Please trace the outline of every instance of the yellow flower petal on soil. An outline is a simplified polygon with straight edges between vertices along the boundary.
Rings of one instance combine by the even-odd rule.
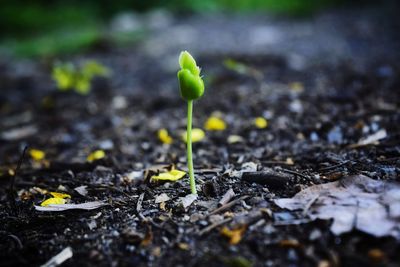
[[[51,195],[55,198],[60,198],[64,199],[66,198],[70,198],[72,197],[68,194],[55,192],[50,192]]]
[[[46,200],[41,203],[41,206],[46,206],[56,204],[65,204],[66,202],[66,200],[62,198],[52,197],[54,198],[50,198]]]
[[[226,124],[221,118],[213,116],[209,117],[204,126],[206,130],[213,131],[221,131],[226,129]]]
[[[229,144],[232,144],[241,142],[245,141],[242,139],[244,138],[238,135],[230,135],[227,140]]]
[[[201,141],[205,137],[205,133],[202,129],[198,128],[194,128],[193,130],[192,128],[192,143]],[[182,135],[182,140],[185,142],[187,142],[187,133],[185,130]]]
[[[105,157],[105,152],[102,150],[97,150],[93,152],[87,157],[87,161],[92,162],[96,160],[97,160],[101,159]]]
[[[184,177],[186,173],[186,172],[174,169],[170,171],[158,174],[159,175],[153,175],[151,178],[151,180],[171,181],[176,181]]]
[[[167,130],[163,128],[163,129],[158,130],[158,137],[161,142],[165,144],[171,144],[173,141],[172,137],[169,134]]]
[[[39,161],[43,159],[44,159],[45,155],[45,152],[41,150],[35,149],[31,149],[30,148],[29,153],[32,159],[37,160],[35,161]]]
[[[262,129],[266,128],[268,125],[268,123],[266,119],[262,117],[256,117],[258,118],[254,119],[254,124],[257,128]]]
[[[229,228],[225,227],[222,229],[220,233],[224,236],[228,238],[229,238],[229,242],[231,245],[235,245],[239,243],[241,240],[246,228],[245,226],[239,228],[231,230]]]

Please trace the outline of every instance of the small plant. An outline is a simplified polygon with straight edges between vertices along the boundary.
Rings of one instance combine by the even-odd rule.
[[[57,84],[57,88],[61,91],[74,90],[78,93],[84,95],[88,94],[90,92],[92,79],[96,77],[108,77],[110,74],[110,70],[106,67],[95,61],[86,61],[81,67],[77,67],[71,63],[59,63],[55,65],[52,71],[52,76]]]
[[[179,62],[181,69],[179,70],[177,75],[178,77],[180,88],[180,94],[183,99],[187,101],[188,106],[187,115],[187,162],[189,172],[190,182],[190,186],[192,194],[197,194],[196,186],[195,185],[194,172],[192,154],[192,121],[193,105],[193,101],[199,98],[203,95],[204,91],[204,83],[200,74],[200,69],[197,65],[194,59],[186,50],[180,53]]]

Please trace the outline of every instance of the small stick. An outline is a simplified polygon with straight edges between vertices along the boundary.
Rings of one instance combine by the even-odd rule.
[[[144,194],[146,193],[142,193],[139,197],[136,207],[136,210],[139,214],[141,209],[142,207],[142,203],[144,198]]]
[[[237,203],[250,197],[251,196],[246,195],[234,200],[214,210],[205,216],[206,219],[207,217],[220,212],[230,208],[236,204]]]
[[[230,188],[223,196],[218,203],[219,206],[222,206],[226,204],[236,195],[232,188]]]
[[[214,223],[198,232],[198,235],[201,236],[204,234],[209,232],[215,228],[228,222],[232,220],[232,218],[227,218],[218,222]]]
[[[9,200],[10,204],[11,210],[13,213],[16,213],[16,203],[15,198],[17,194],[16,195],[15,188],[16,176],[17,176],[20,169],[23,161],[25,157],[26,151],[28,148],[28,146],[25,146],[17,164],[17,166],[15,170],[14,169],[14,174],[11,179],[8,195]]]
[[[73,256],[73,252],[71,247],[67,247],[64,249],[59,253],[53,257],[47,262],[44,264],[40,266],[42,267],[55,267],[60,265]]]
[[[7,236],[14,240],[17,244],[19,249],[23,249],[23,246],[21,241],[16,235],[10,234]]]
[[[19,171],[22,164],[23,160],[25,157],[26,151],[28,148],[28,146],[25,146],[17,164],[17,166],[15,170],[14,171],[14,175],[12,177],[9,190],[12,194],[14,191],[15,182],[16,178],[15,178],[17,175]]]
[[[295,175],[297,175],[303,178],[308,179],[309,179],[309,177],[299,172],[287,169],[281,168],[280,169],[284,172],[289,173]]]

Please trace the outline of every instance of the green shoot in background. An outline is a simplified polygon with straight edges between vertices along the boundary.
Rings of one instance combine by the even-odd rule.
[[[189,172],[191,193],[196,195],[197,193],[194,176],[193,160],[192,155],[192,121],[193,105],[193,101],[199,98],[203,95],[204,91],[204,83],[200,74],[200,69],[197,65],[195,59],[186,51],[182,51],[179,58],[179,63],[181,68],[178,72],[177,76],[179,81],[180,89],[180,93],[182,98],[187,101],[188,106],[187,117],[187,163]]]
[[[56,83],[59,90],[62,91],[74,90],[78,93],[84,95],[88,94],[90,92],[92,79],[96,77],[108,77],[110,74],[110,70],[106,67],[95,61],[86,61],[82,66],[78,68],[71,63],[59,63],[55,65],[52,71],[52,76]]]

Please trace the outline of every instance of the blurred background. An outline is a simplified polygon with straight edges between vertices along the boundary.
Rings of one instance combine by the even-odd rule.
[[[180,0],[171,0],[129,1],[125,0],[115,1],[102,0],[98,1],[76,1],[16,0],[14,1],[2,1],[0,11],[0,50],[3,55],[10,55],[18,57],[47,57],[79,52],[95,48],[105,47],[109,45],[120,46],[132,44],[142,38],[151,30],[170,26],[190,16],[196,15],[218,17],[222,14],[232,14],[244,16],[275,16],[297,18],[309,18],[327,10],[342,8],[349,8],[356,9],[371,6],[381,8],[384,4],[390,11],[397,1],[378,1],[312,0],[303,1],[299,0],[204,0],[200,1]],[[241,31],[240,23],[246,19],[242,17],[223,31]],[[280,35],[271,28],[257,30],[256,35]],[[213,27],[205,20],[205,26]],[[266,40],[256,40],[260,42]]]
[[[131,91],[144,86],[154,85],[175,89],[176,83],[173,73],[177,70],[176,58],[180,50],[189,50],[204,64],[209,64],[211,73],[217,61],[220,66],[224,60],[231,57],[247,57],[247,61],[256,61],[266,56],[277,57],[291,68],[301,71],[314,64],[339,64],[346,62],[359,71],[368,65],[384,59],[397,60],[398,49],[397,0],[380,1],[310,0],[212,0],[192,1],[188,0],[108,1],[15,0],[2,2],[0,9],[0,85],[4,99],[6,91],[36,86],[36,91],[54,90],[55,85],[50,76],[56,62],[74,62],[93,58],[111,68],[116,74],[112,80],[114,90]],[[144,75],[144,65],[152,65]],[[34,85],[40,80],[40,86]],[[171,78],[163,79],[164,75]]]

